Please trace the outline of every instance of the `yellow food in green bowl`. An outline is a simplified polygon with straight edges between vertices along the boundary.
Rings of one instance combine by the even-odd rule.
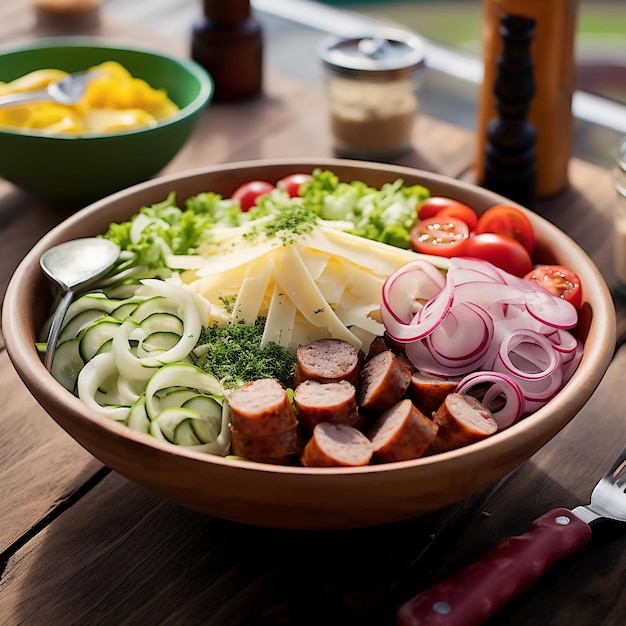
[[[155,125],[157,121],[177,112],[179,108],[168,96],[164,90],[151,87],[146,81],[133,77],[125,67],[114,61],[106,61],[89,69],[89,73],[97,74],[88,85],[82,98],[75,105],[65,105],[50,101],[29,102],[0,109],[0,126],[15,128],[43,130],[52,133],[72,133],[76,134],[117,132]],[[0,83],[0,96],[42,90],[66,77],[68,73],[58,69],[39,69],[6,83]]]
[[[213,82],[205,70],[191,59],[115,43],[94,37],[55,37],[34,41],[23,47],[0,52],[0,89],[6,90],[18,80],[32,90],[39,88],[26,83],[42,79],[36,72],[57,69],[46,81],[104,66],[110,70],[89,85],[86,96],[91,112],[90,125],[107,126],[108,130],[71,131],[85,115],[81,103],[68,107],[39,107],[38,122],[31,118],[31,127],[0,125],[0,177],[51,204],[78,207],[126,187],[146,180],[161,171],[182,148],[202,118],[213,94]],[[146,124],[119,127],[128,111],[134,111],[134,117],[150,115],[157,120]],[[129,73],[133,79],[120,79],[119,72],[111,74],[116,64]],[[67,131],[50,130],[56,124],[69,127]],[[168,100],[178,108],[173,110]],[[162,113],[167,115],[156,119]]]

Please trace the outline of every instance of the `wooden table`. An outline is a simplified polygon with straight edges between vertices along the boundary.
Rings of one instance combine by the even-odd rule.
[[[389,527],[337,532],[291,532],[252,527],[204,517],[159,499],[106,468],[72,440],[39,407],[17,377],[4,350],[0,350],[0,575],[0,624],[96,624],[335,625],[392,625],[395,608],[405,599],[472,560],[506,537],[523,532],[531,521],[555,506],[571,507],[587,502],[592,487],[626,443],[622,388],[626,366],[626,350],[620,342],[613,361],[598,390],[578,416],[559,435],[519,469],[489,489],[443,511]],[[212,163],[271,157],[332,156],[320,90],[287,78],[267,67],[264,96],[248,103],[209,106],[195,135],[165,171],[172,172]],[[546,577],[492,620],[493,625],[529,625],[587,626],[626,624],[626,534],[623,527],[609,523],[595,527],[593,541],[580,553],[554,568]],[[594,258],[610,285],[614,284],[611,243],[607,236],[614,193],[609,172],[573,159],[570,188],[557,198],[539,203],[538,211],[570,234]],[[0,289],[2,294],[15,267],[39,237],[69,214],[69,210],[53,209],[0,179]],[[472,181],[473,134],[422,115],[414,135],[415,151],[396,162]],[[1,3],[0,42],[35,36],[28,3]],[[155,35],[105,18],[98,34],[155,43]],[[615,294],[622,341],[624,334],[624,297]],[[166,41],[170,49],[186,54],[186,42]]]

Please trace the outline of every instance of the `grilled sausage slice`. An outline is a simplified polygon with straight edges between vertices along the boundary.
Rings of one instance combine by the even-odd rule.
[[[314,428],[312,437],[307,443],[301,456],[302,465],[309,467],[336,467],[361,466],[369,464],[373,450],[370,440],[358,430],[348,425],[325,422],[319,424]]]
[[[347,341],[331,338],[317,340],[309,344],[298,347],[296,355],[295,382],[296,386],[306,380],[317,380],[323,382],[337,382],[341,380],[346,380],[356,385],[358,380],[362,356],[359,350]]]
[[[385,351],[373,357],[362,367],[357,396],[357,403],[359,407],[366,411],[382,413],[399,401],[405,393],[410,383],[410,374],[392,351]]]
[[[343,423],[354,427],[358,422],[359,418],[356,401],[356,391],[353,385],[347,381],[324,383],[312,380],[307,380],[297,386],[294,392],[294,401],[296,405],[298,419],[301,425],[307,432],[311,433],[317,424],[323,422]]]
[[[276,379],[259,379],[248,383],[232,391],[229,400],[232,416],[232,424],[239,432],[257,436],[266,436],[287,431],[297,426],[297,418],[284,388]]]
[[[409,399],[404,399],[382,414],[377,420],[368,434],[373,446],[373,460],[384,463],[419,458],[429,447],[435,438],[438,428],[436,424],[415,407]]]
[[[494,434],[498,428],[497,424],[491,412],[474,397],[470,395],[455,393],[448,394],[440,407],[433,415],[434,421],[439,427],[436,439],[433,445],[434,451],[442,451],[461,447],[482,439]]]
[[[411,379],[409,387],[409,395],[417,407],[427,416],[431,416],[441,405],[444,401],[447,395],[455,390],[457,386],[458,380],[452,379],[447,379],[417,371],[414,371],[411,375]]]
[[[243,433],[231,424],[232,450],[233,454],[250,460],[268,462],[274,461],[284,464],[285,457],[298,454],[303,450],[304,442],[299,427],[295,427],[283,432],[260,436]]]

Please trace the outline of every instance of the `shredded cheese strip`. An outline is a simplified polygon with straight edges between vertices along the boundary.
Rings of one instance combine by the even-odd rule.
[[[321,223],[308,233],[285,245],[275,238],[248,238],[237,241],[227,237],[228,248],[224,255],[172,258],[174,266],[188,269],[183,278],[197,300],[204,300],[207,304],[199,308],[210,313],[202,324],[208,325],[242,321],[251,324],[259,317],[267,318],[263,344],[272,341],[293,351],[300,345],[322,337],[331,337],[343,339],[362,349],[367,349],[373,338],[385,332],[379,314],[382,287],[386,277],[408,262],[424,255],[354,236]],[[437,257],[427,257],[441,269],[447,268],[447,260]]]

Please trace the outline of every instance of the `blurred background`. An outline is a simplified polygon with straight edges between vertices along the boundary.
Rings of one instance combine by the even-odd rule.
[[[626,0],[580,0],[577,41],[578,79],[580,89],[618,101],[626,104]],[[415,31],[426,34],[433,41],[465,51],[471,54],[480,54],[481,0],[320,0],[324,4],[333,5],[370,16],[393,21]]]
[[[422,111],[459,126],[475,131],[477,120],[478,87],[482,77],[481,40],[482,0],[250,0],[264,30],[264,54],[273,68],[299,80],[317,83],[322,82],[323,74],[317,51],[320,40],[329,32],[342,34],[362,24],[385,23],[410,29],[434,44],[429,50],[431,61],[420,96]],[[614,151],[621,136],[626,134],[626,0],[580,0],[576,41],[577,78],[579,91],[574,98],[574,156],[605,167],[612,167]],[[163,28],[162,22],[150,21],[156,3],[171,5],[171,16],[165,34],[189,41],[192,21],[201,13],[202,0],[101,0],[104,12],[158,31]],[[439,96],[431,101],[428,94],[435,92]]]

